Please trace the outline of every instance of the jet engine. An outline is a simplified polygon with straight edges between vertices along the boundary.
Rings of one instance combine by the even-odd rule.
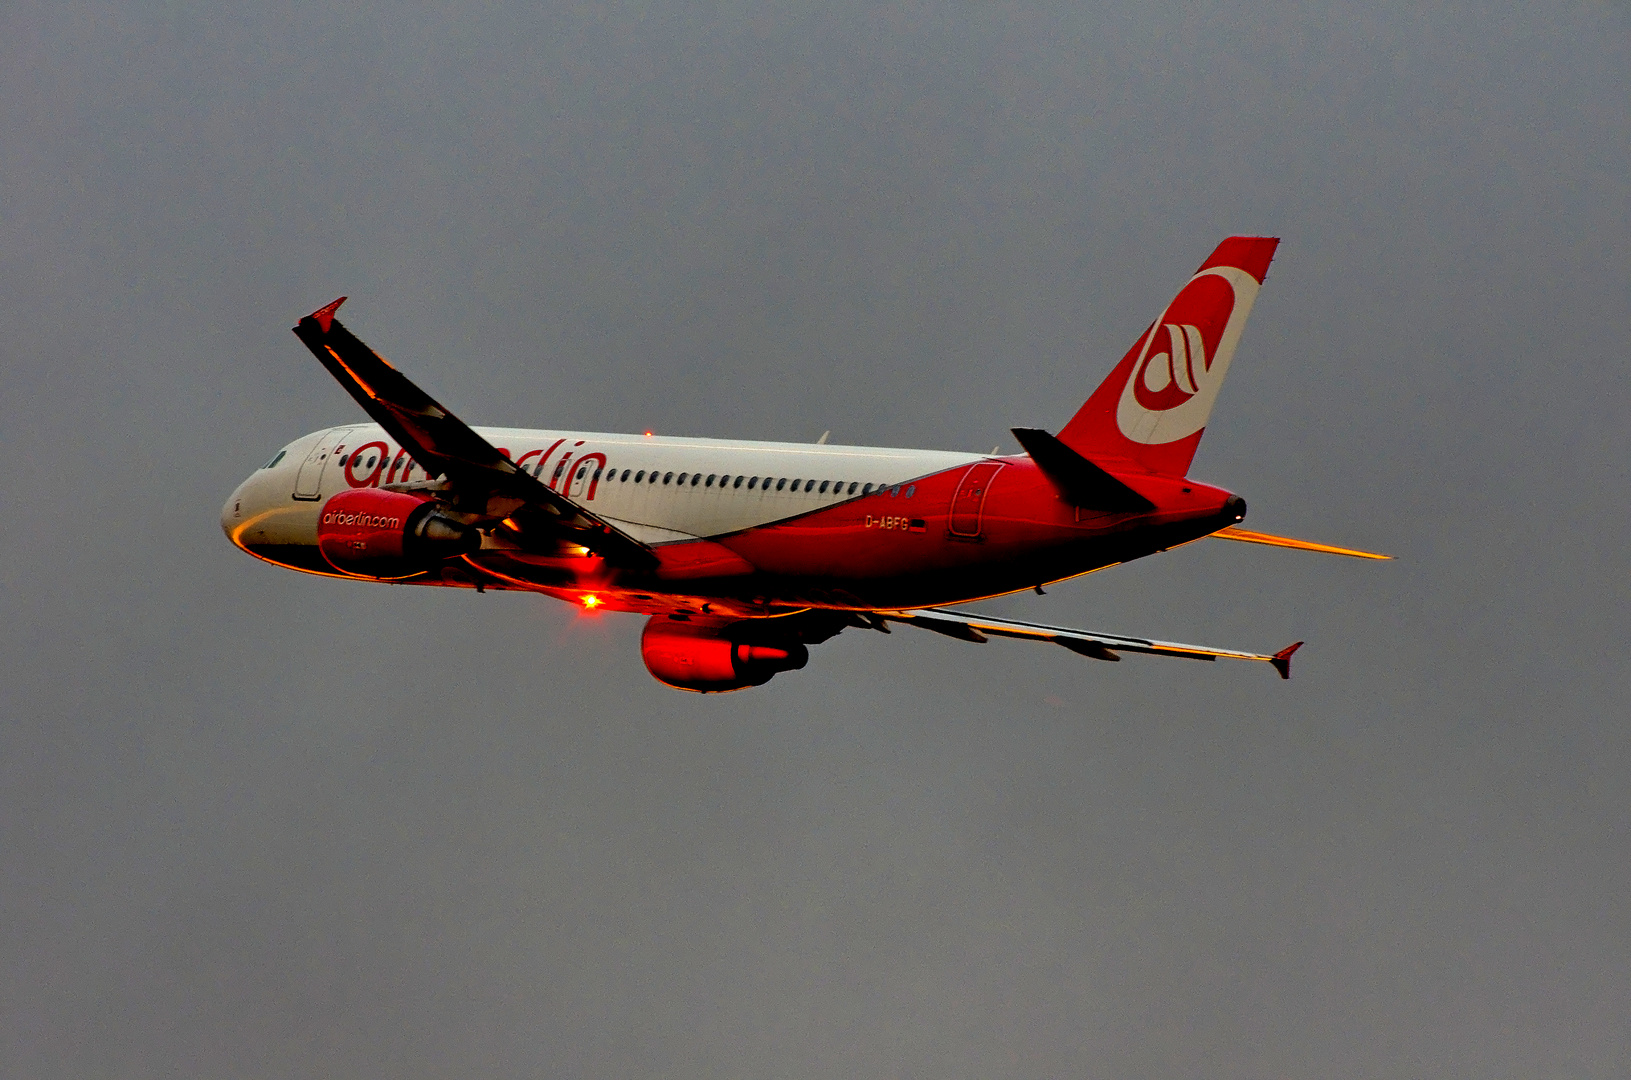
[[[443,560],[477,550],[481,537],[475,529],[445,514],[439,504],[429,496],[367,488],[340,491],[323,505],[317,530],[318,548],[325,560],[344,573],[381,580],[402,579],[427,571]]]
[[[796,637],[771,635],[754,621],[710,625],[678,621],[662,616],[652,616],[642,633],[642,657],[651,675],[670,687],[705,693],[732,691],[766,683],[777,673],[804,668],[808,659],[808,649]]]

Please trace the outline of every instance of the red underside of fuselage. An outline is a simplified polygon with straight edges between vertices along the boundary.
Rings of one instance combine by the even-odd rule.
[[[1084,512],[1066,502],[1029,456],[998,458],[923,477],[894,489],[860,497],[789,519],[705,539],[658,545],[658,569],[640,574],[608,567],[598,556],[529,553],[518,547],[490,546],[403,583],[536,591],[609,610],[763,616],[804,608],[868,610],[932,607],[1020,590],[1088,572],[1198,539],[1238,520],[1237,502],[1224,490],[1178,478],[1132,473],[1116,475],[1156,507],[1137,514]],[[293,568],[334,574],[314,548],[250,550],[252,554]]]

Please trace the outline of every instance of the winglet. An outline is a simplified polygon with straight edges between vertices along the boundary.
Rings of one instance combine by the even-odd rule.
[[[342,296],[329,304],[312,313],[309,317],[315,320],[325,334],[329,332],[336,313],[339,308],[349,297]]]
[[[1279,673],[1282,680],[1288,680],[1290,676],[1290,665],[1292,656],[1305,642],[1297,641],[1273,655],[1270,661],[1273,666]]]

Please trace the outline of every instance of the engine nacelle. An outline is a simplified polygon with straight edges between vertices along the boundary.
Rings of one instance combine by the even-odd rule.
[[[319,551],[327,562],[344,573],[383,580],[407,578],[430,569],[443,560],[473,551],[481,545],[478,531],[440,512],[439,505],[429,496],[365,488],[339,492],[326,502],[320,514],[317,535]]]
[[[649,620],[642,634],[642,657],[651,675],[671,687],[705,693],[730,691],[763,684],[779,672],[804,668],[808,660],[807,646],[793,638],[767,635],[753,620],[724,625],[703,625],[656,616]]]

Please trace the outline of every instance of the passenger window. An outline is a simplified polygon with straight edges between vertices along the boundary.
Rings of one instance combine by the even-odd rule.
[[[716,479],[716,474],[709,474],[706,480],[705,486],[712,488]]]
[[[857,492],[858,482],[851,482],[848,487],[848,494],[853,495]]]
[[[758,476],[748,478],[747,486],[749,490],[753,490],[757,487]]]
[[[905,492],[905,498],[912,498],[915,492],[915,484],[907,488]]]
[[[665,474],[662,482],[666,487],[672,480],[674,475],[671,471]],[[682,475],[682,481],[683,479],[683,473]]]
[[[683,486],[685,484],[688,474],[684,472],[681,472],[678,477],[676,483]]]
[[[741,488],[745,478],[739,475],[734,479],[733,488]]]
[[[806,481],[804,489],[806,493],[808,493],[814,490],[816,483],[815,479],[811,479]]]
[[[895,485],[889,489],[890,498],[894,498],[898,496],[900,489],[900,485]]]
[[[829,485],[829,481],[822,481],[819,489],[820,493],[826,493]]]
[[[777,482],[775,490],[780,491],[784,489],[787,483],[786,478],[780,478]]]
[[[594,474],[593,478],[596,482],[600,480],[604,471],[603,467],[597,467]]]
[[[644,478],[645,474],[645,470],[641,470],[635,474],[635,482],[642,482]]]
[[[869,483],[866,483],[862,489],[862,495],[871,495],[873,486]]]
[[[588,466],[584,465],[578,469],[575,475],[575,479],[583,479],[588,470]]]
[[[620,482],[625,482],[629,481],[630,475],[630,470],[624,469],[622,472]]]
[[[700,482],[702,478],[702,474],[698,473],[693,475],[692,473],[691,486],[697,486]]]
[[[557,466],[552,476],[552,482],[558,482],[561,478],[564,472],[567,462],[563,459]]]

